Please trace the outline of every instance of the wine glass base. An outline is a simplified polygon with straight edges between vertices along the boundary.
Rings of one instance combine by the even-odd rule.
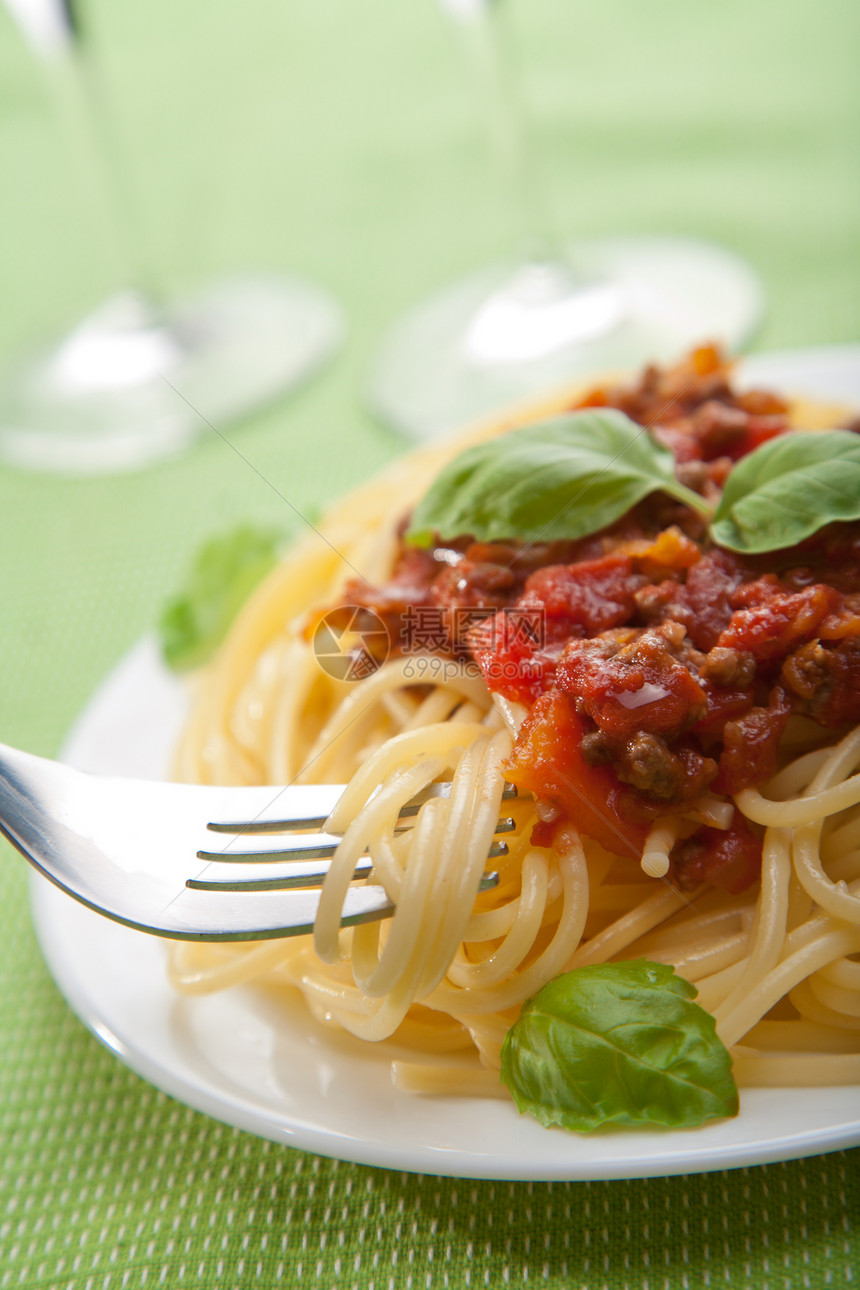
[[[247,276],[230,278],[155,313],[144,299],[131,292],[112,298],[55,345],[31,356],[0,378],[0,458],[19,467],[70,474],[92,474],[131,470],[181,453],[204,433],[211,433],[276,398],[304,379],[333,353],[343,337],[343,319],[335,303],[315,286],[293,278]]]
[[[424,441],[590,375],[677,359],[692,345],[710,341],[734,352],[750,338],[763,316],[763,293],[756,275],[735,255],[711,244],[671,237],[626,237],[576,243],[566,249],[563,263],[491,267],[437,294],[401,319],[384,340],[371,375],[367,395],[370,408],[384,423]]]

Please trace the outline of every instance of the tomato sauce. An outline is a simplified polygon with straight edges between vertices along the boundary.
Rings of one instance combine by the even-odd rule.
[[[392,579],[382,588],[351,582],[344,599],[383,618],[395,648],[407,653],[430,649],[478,665],[490,690],[528,709],[506,773],[511,781],[544,803],[535,841],[547,841],[567,820],[614,853],[638,857],[653,820],[690,808],[704,792],[729,795],[770,778],[778,765],[780,742],[791,714],[808,717],[826,734],[860,722],[860,523],[831,524],[796,547],[750,558],[714,546],[706,536],[702,516],[663,494],[653,494],[612,526],[579,541],[540,544],[473,542],[467,535],[427,550],[402,544]],[[619,407],[674,452],[678,478],[710,500],[716,500],[733,461],[788,428],[786,404],[767,392],[735,393],[718,352],[705,347],[673,370],[648,369],[636,384],[595,390],[578,406]],[[730,829],[701,828],[675,846],[670,875],[685,889],[706,882],[739,892],[756,880],[760,869],[761,840],[736,812]]]

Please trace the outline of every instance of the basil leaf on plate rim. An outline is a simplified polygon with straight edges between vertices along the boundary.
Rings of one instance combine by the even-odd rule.
[[[646,496],[662,491],[708,517],[713,542],[741,553],[755,554],[795,545],[830,522],[860,519],[860,436],[847,430],[793,431],[767,441],[739,460],[730,472],[715,514],[700,495],[684,487],[674,476],[675,457],[632,420],[614,409],[585,410],[518,429],[467,449],[444,467],[415,509],[406,539],[417,546],[429,546],[437,535],[444,540],[469,535],[479,542],[516,538],[528,542],[579,539],[612,524]]]
[[[694,1001],[697,990],[669,965],[642,960],[588,966],[573,970],[550,982],[528,1001],[503,1041],[500,1075],[521,1113],[529,1113],[546,1127],[557,1126],[581,1133],[609,1126],[693,1127],[712,1119],[737,1115],[739,1103],[730,1054],[715,1033],[715,1019]]]

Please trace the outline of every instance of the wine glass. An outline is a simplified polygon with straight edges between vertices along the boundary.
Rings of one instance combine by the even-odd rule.
[[[542,230],[540,199],[506,37],[500,23],[500,0],[438,0],[467,32],[510,174],[510,186],[525,229],[523,254],[509,263],[489,265],[422,302],[397,321],[384,338],[371,370],[367,395],[370,408],[381,420],[416,438],[428,439],[591,373],[677,358],[688,345],[708,339],[734,351],[750,337],[762,315],[762,291],[757,277],[741,260],[723,248],[687,238],[650,236],[602,238],[557,246]]]
[[[18,359],[0,374],[0,458],[18,466],[73,474],[128,470],[182,452],[208,427],[216,430],[289,389],[333,355],[343,336],[341,311],[323,290],[295,276],[239,275],[211,284],[186,298],[168,299],[155,287],[109,128],[109,114],[103,110],[100,81],[71,0],[5,0],[33,47],[44,60],[64,118],[80,151],[77,161],[88,165],[101,192],[107,226],[117,242],[128,285],[101,304],[56,341]]]

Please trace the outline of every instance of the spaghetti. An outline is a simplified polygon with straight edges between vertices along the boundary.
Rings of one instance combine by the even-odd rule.
[[[412,604],[442,603],[404,545],[402,516],[418,503],[433,475],[464,446],[464,439],[411,455],[333,509],[317,533],[297,545],[250,599],[214,661],[196,677],[192,712],[177,757],[178,778],[211,783],[343,782],[347,786],[327,828],[343,836],[325,881],[314,936],[247,946],[181,944],[171,950],[170,977],[181,992],[202,993],[251,981],[299,988],[315,1016],[372,1042],[394,1035],[415,1053],[395,1069],[404,1088],[497,1093],[500,1047],[522,1004],[549,981],[574,967],[642,957],[669,964],[695,985],[733,1056],[739,1084],[830,1084],[860,1081],[860,731],[837,715],[824,724],[800,705],[754,707],[767,736],[726,763],[726,722],[753,721],[736,697],[752,680],[705,685],[724,705],[719,726],[692,743],[688,728],[659,731],[660,773],[680,759],[686,776],[664,789],[656,771],[641,779],[641,758],[618,773],[615,747],[592,713],[569,701],[565,718],[588,756],[583,784],[609,784],[623,794],[615,817],[605,803],[588,806],[621,832],[591,826],[559,782],[570,778],[554,752],[564,662],[597,642],[616,654],[658,636],[676,668],[689,619],[679,629],[655,591],[672,579],[679,586],[704,549],[692,519],[669,539],[616,526],[563,555],[574,572],[596,558],[633,558],[638,599],[621,626],[572,628],[546,652],[532,689],[502,682],[486,661],[487,622],[522,603],[523,587],[544,586],[531,566],[504,591],[475,582],[479,622],[461,633],[451,631],[451,600],[441,634],[403,645],[403,624]],[[576,404],[621,406],[642,424],[657,425],[687,474],[702,490],[717,490],[733,457],[786,426],[785,405],[767,395],[731,395],[719,356],[703,350],[669,374],[649,372],[638,385],[594,391]],[[329,609],[363,611],[351,643],[370,674],[355,682],[319,665],[312,632]],[[390,920],[340,929],[340,907],[358,857],[366,852],[396,909]],[[500,812],[515,818],[495,889],[480,886]],[[362,653],[361,624],[370,614],[384,624],[395,646],[385,660]],[[427,799],[410,830],[397,826],[401,806],[439,779],[451,779],[450,796]],[[467,547],[455,544],[435,553],[436,569],[463,570]],[[859,586],[840,595],[844,621],[860,619]],[[768,765],[767,783],[737,777],[743,763]],[[501,807],[506,776],[531,792]],[[698,425],[699,456],[685,456],[683,434]],[[531,412],[537,418],[574,405],[567,397]],[[481,442],[519,422],[475,431],[470,442]],[[700,683],[702,649],[683,666]],[[514,670],[526,654],[502,653]],[[748,650],[742,641],[735,653],[748,669]],[[542,728],[535,713],[556,704]],[[813,627],[797,648],[819,639]],[[843,625],[841,642],[860,629]]]

